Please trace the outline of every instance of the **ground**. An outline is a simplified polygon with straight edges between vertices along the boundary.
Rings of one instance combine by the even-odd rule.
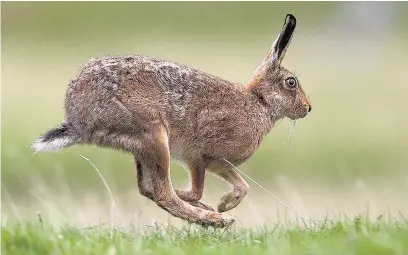
[[[379,218],[374,222],[359,217],[351,220],[331,221],[327,220],[310,226],[296,225],[282,226],[278,224],[272,228],[242,229],[215,230],[211,228],[206,229],[192,225],[186,225],[182,228],[159,226],[147,226],[142,229],[135,229],[131,227],[112,230],[108,227],[98,226],[91,228],[76,228],[68,224],[62,227],[56,227],[49,224],[46,219],[41,218],[37,221],[20,222],[3,220],[2,225],[2,254],[9,254],[132,254],[258,254],[399,254],[408,254],[408,222],[402,217],[397,220]]]

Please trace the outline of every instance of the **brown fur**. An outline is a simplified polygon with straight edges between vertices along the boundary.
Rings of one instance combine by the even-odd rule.
[[[288,15],[283,29],[269,51],[267,56],[257,69],[252,80],[246,84],[236,84],[177,63],[140,56],[107,57],[88,61],[82,68],[76,78],[71,81],[67,89],[65,103],[66,116],[62,126],[49,132],[37,141],[34,147],[38,150],[56,149],[74,144],[94,144],[98,146],[119,149],[133,154],[136,163],[138,184],[141,194],[153,200],[161,207],[173,215],[191,222],[218,227],[223,227],[232,223],[234,219],[221,213],[235,208],[247,193],[248,185],[243,178],[228,165],[225,160],[238,165],[250,158],[259,146],[263,138],[271,129],[276,121],[285,117],[293,119],[302,118],[306,116],[311,107],[300,85],[293,89],[288,88],[286,79],[294,75],[280,65],[282,59],[292,37],[296,22],[292,15]],[[222,197],[216,212],[211,206],[200,200],[202,196],[206,169],[232,184],[233,188],[229,193]],[[169,163],[171,155],[187,164],[191,180],[191,188],[187,190],[174,190],[171,183]]]

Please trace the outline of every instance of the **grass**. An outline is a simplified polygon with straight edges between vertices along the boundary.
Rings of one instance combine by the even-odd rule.
[[[62,227],[57,227],[40,218],[40,221],[8,221],[3,219],[1,232],[2,248],[2,254],[147,254],[402,254],[408,254],[408,222],[403,220],[389,221],[380,218],[375,221],[371,221],[360,218],[350,220],[326,221],[318,224],[320,230],[306,228],[296,225],[282,226],[278,224],[271,228],[218,230],[206,229],[192,225],[180,228],[156,226],[137,229],[130,227],[111,231],[102,227],[84,228],[75,227],[68,224]]]

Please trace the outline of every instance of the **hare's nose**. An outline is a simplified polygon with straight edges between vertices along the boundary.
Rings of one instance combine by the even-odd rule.
[[[308,112],[310,112],[312,108],[311,104],[306,103],[305,102],[304,107],[308,109]]]

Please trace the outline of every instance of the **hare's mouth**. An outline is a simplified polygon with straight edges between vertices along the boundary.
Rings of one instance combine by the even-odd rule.
[[[308,112],[308,109],[307,109],[303,111],[302,112],[299,116],[298,118],[305,118],[308,114],[309,110]]]
[[[291,119],[292,120],[294,120],[304,118],[308,115],[309,110],[307,109],[302,109],[300,110],[295,113],[288,115],[287,117]]]

